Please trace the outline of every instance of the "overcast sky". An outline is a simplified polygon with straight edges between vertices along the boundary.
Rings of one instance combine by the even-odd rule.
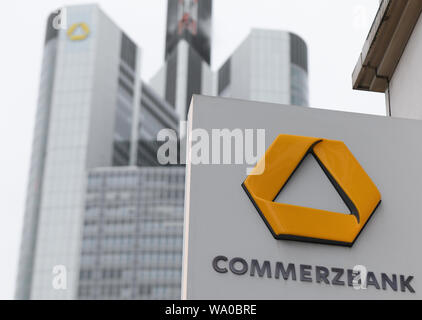
[[[302,36],[308,44],[310,70],[310,105],[313,107],[385,115],[384,94],[352,91],[351,75],[378,7],[379,0],[214,0],[212,68],[217,69],[246,36],[252,27],[290,30]],[[0,116],[0,283],[0,299],[9,299],[13,297],[20,241],[30,157],[46,18],[51,11],[64,5],[83,3],[87,1],[33,0],[1,0],[0,5],[0,38],[2,42],[0,61],[0,91],[1,95]],[[165,19],[167,0],[97,0],[101,7],[143,50],[143,61],[142,72],[144,80],[149,80],[163,63]]]

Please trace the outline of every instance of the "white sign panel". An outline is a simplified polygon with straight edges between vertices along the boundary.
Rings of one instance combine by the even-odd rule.
[[[190,110],[185,218],[183,281],[182,296],[186,299],[412,299],[421,298],[422,261],[420,252],[422,219],[421,208],[422,172],[422,123],[417,121],[228,99],[195,96]],[[264,166],[251,170],[265,152]],[[281,187],[280,192],[273,198],[275,188]]]

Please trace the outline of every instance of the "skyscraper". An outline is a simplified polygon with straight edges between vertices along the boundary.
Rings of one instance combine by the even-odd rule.
[[[298,36],[292,33],[275,30],[253,29],[248,36],[228,59],[218,71],[218,79],[217,92],[219,96],[267,102],[308,106],[309,102],[308,93],[308,60],[306,43]]]
[[[86,207],[82,237],[81,264],[79,278],[78,299],[180,299],[181,276],[185,169],[181,167],[153,167],[143,168],[127,167],[125,168],[99,168],[90,170],[88,177]]]
[[[165,61],[164,65],[150,81],[152,88],[163,98],[174,107],[179,116],[182,121],[186,119],[191,98],[193,94],[199,94],[214,95],[213,74],[210,67],[211,43],[211,32],[212,0],[168,0],[167,25],[166,45],[165,54]]]
[[[218,82],[210,67],[212,0],[169,1],[165,64],[148,85],[140,80],[140,48],[95,5],[63,7],[68,25],[63,29],[57,26],[58,13],[53,13],[48,19],[26,205],[16,293],[17,299],[61,299],[120,298],[129,299],[178,298],[180,272],[182,220],[184,169],[179,167],[159,167],[157,134],[162,129],[179,130],[179,120],[185,120],[192,94],[220,95],[238,98],[302,105],[308,105],[307,58],[306,44],[298,36],[280,31],[254,30],[218,72]],[[55,266],[65,267],[67,282],[65,290],[53,286]],[[170,226],[164,220],[172,220],[174,224]]]
[[[156,92],[148,85],[142,81],[140,105],[140,113],[138,119],[138,126],[136,129],[138,133],[137,139],[138,143],[136,162],[136,166],[155,166],[160,165],[157,158],[157,152],[160,144],[157,140],[157,135],[161,129],[172,129],[178,132],[179,124],[179,119],[173,107],[164,100],[160,98]]]
[[[66,14],[68,27],[58,30],[55,22],[59,13],[53,13],[48,19],[32,154],[17,283],[16,294],[17,299],[71,299],[76,297],[78,276],[82,225],[85,205],[86,178],[87,170],[98,167],[135,165],[144,162],[153,161],[156,151],[145,147],[160,128],[178,129],[178,118],[173,109],[166,103],[157,99],[140,80],[140,49],[95,5],[65,7],[60,12]],[[66,269],[67,290],[54,288],[52,284],[54,266],[62,266]],[[141,125],[140,119],[145,119]]]
[[[211,36],[212,0],[168,0],[167,26],[166,39],[165,59],[167,59],[181,39],[185,39],[196,51],[207,64],[211,64]]]
[[[159,95],[175,107],[180,119],[186,119],[190,101],[193,94],[215,95],[250,100],[305,106],[309,106],[308,69],[308,55],[307,46],[304,40],[296,34],[279,30],[253,29],[248,36],[220,68],[215,75],[210,68],[212,0],[168,0],[166,48],[165,53],[166,60],[164,65],[151,80],[150,84]]]

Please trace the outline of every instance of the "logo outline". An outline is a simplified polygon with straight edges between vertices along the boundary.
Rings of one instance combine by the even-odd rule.
[[[262,197],[253,192],[265,185],[259,181],[262,177],[249,175],[242,184],[243,189],[275,239],[280,240],[289,240],[352,247],[355,242],[374,214],[381,203],[381,195],[376,186],[344,143],[340,141],[309,137],[286,135],[279,135],[267,150],[265,157],[260,161],[266,161],[266,168],[273,173],[281,170],[274,170],[275,165],[273,159],[279,157],[281,144],[286,151],[292,149],[289,143],[294,145],[297,150],[307,149],[295,158],[295,162],[289,163],[291,173],[282,172],[285,178],[277,192],[274,192],[274,187],[270,187],[271,191]],[[309,154],[313,156],[350,211],[349,215],[345,214],[291,205],[274,203],[275,200],[301,165],[303,161]],[[350,226],[346,236],[339,235],[338,230],[334,231],[327,227],[317,226],[313,228],[309,226],[300,232],[296,231],[302,229],[294,225],[294,217],[289,211],[296,212],[296,214],[310,217],[310,213],[317,213],[327,221],[335,226],[335,222],[339,222],[343,228]],[[350,167],[350,171],[357,175],[359,182],[367,188],[370,198],[358,189],[343,163],[339,164],[342,155]],[[285,228],[281,216],[287,212],[290,217],[290,226]],[[326,237],[313,237],[312,234],[321,234],[317,228],[328,230]],[[329,159],[328,154],[338,158],[335,162]],[[347,216],[353,216],[357,222],[352,222],[350,218],[344,218]],[[324,214],[338,214],[335,218],[327,216]],[[274,224],[279,228],[282,232],[275,231]],[[332,174],[338,169],[342,174]],[[350,194],[354,194],[355,200],[351,199]],[[274,178],[263,177],[269,181]],[[361,208],[361,216],[358,208]],[[343,190],[346,185],[347,191]],[[292,230],[297,232],[288,233]],[[298,216],[297,221],[302,218]],[[333,153],[331,149],[336,149]],[[272,221],[268,218],[269,215]]]

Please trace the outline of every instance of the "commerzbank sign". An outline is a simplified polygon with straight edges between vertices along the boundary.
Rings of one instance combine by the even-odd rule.
[[[202,96],[195,96],[190,107],[188,134],[182,298],[187,299],[377,299],[421,299],[420,284],[422,265],[419,245],[422,241],[420,206],[420,191],[422,187],[422,148],[417,137],[422,135],[421,122],[417,121],[326,110]],[[238,149],[245,151],[245,160],[253,157],[253,161],[237,161],[230,163],[196,162],[197,155],[206,154],[197,145],[198,141],[208,141],[210,145],[216,144],[212,135],[217,130],[230,130],[232,143],[242,140],[233,132],[264,131],[263,138],[252,139],[252,143],[235,144],[235,148],[221,147],[206,153],[209,159],[220,158],[219,150],[230,150],[231,159],[237,159]],[[253,150],[252,157],[246,156],[246,149]],[[196,134],[200,129],[204,134]]]
[[[303,264],[287,263],[279,261],[273,262],[267,260],[263,261],[256,259],[247,260],[240,257],[229,258],[223,255],[215,257],[212,262],[213,269],[218,273],[224,274],[229,272],[235,275],[273,279],[276,281],[282,280],[289,281],[297,281],[305,283],[316,283],[337,286],[350,287],[358,290],[362,289],[373,288],[379,290],[388,290],[415,293],[415,289],[412,286],[413,276],[394,274],[381,273],[377,274],[371,271],[367,271],[365,267],[359,266],[349,269],[338,267],[315,266]]]
[[[258,163],[256,168],[266,167],[264,171],[259,174],[252,172],[241,185],[271,233],[276,240],[293,240],[351,247],[381,202],[381,195],[374,183],[347,147],[343,142],[303,136],[279,135],[260,161],[265,163]],[[303,264],[263,261],[256,259],[247,260],[240,257],[229,258],[220,254],[213,259],[212,266],[217,273],[231,273],[238,276],[246,276],[309,283],[313,282],[336,286],[345,286],[361,289],[372,287],[378,290],[389,290],[415,293],[412,283],[414,276],[382,273],[377,274],[368,270],[363,266],[356,266],[350,269],[338,267],[315,266]],[[307,155],[313,156],[349,209],[350,215],[274,202]]]

